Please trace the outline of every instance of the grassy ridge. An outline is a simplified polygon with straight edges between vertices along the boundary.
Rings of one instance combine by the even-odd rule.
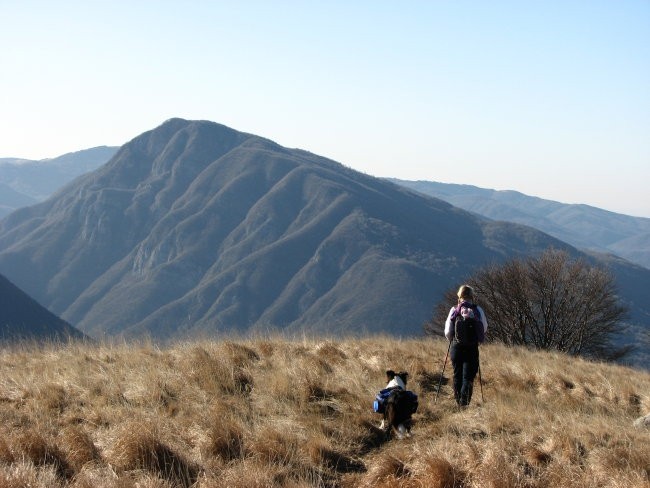
[[[0,350],[0,487],[219,487],[316,486],[453,487],[648,487],[650,480],[650,432],[633,427],[634,418],[650,413],[650,374],[617,366],[593,363],[571,357],[492,345],[481,349],[484,401],[477,381],[472,407],[458,412],[448,383],[434,404],[435,390],[446,351],[446,342],[425,340],[397,341],[381,337],[358,340],[326,341],[261,340],[183,343],[160,349],[150,345],[71,345],[43,348],[24,346]],[[375,393],[384,386],[384,371],[388,368],[409,370],[412,378],[408,386],[421,396],[412,439],[386,442],[377,427],[381,418],[370,409]]]

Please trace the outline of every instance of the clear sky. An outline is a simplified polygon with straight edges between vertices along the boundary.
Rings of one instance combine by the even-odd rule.
[[[210,120],[274,140],[285,146],[306,149],[371,175],[470,184],[493,189],[509,189],[567,203],[584,203],[627,214],[650,217],[650,0],[521,0],[337,1],[155,0],[71,1],[0,0],[0,157],[46,158],[99,145],[119,145],[173,117]]]

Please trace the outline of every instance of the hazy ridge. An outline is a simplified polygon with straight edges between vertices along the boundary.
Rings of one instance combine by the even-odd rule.
[[[0,158],[0,218],[19,208],[37,203],[48,197],[75,178],[83,174],[96,169],[105,163],[114,155],[118,148],[105,146],[101,146],[65,154],[55,158],[40,160],[30,160],[15,158]]]
[[[650,218],[636,217],[621,214],[582,204],[566,204],[530,196],[514,191],[499,191],[468,185],[442,183],[431,181],[413,181],[390,179],[391,181],[429,195],[445,200],[453,205],[492,219],[528,225],[581,249],[612,253],[650,269]]]

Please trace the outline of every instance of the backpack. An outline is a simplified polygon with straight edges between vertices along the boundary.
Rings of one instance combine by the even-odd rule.
[[[377,394],[373,403],[373,409],[375,413],[384,413],[387,401],[389,397],[394,390],[399,389],[399,387],[391,387],[393,388],[388,388],[380,390]]]
[[[453,318],[454,330],[454,340],[461,345],[476,345],[484,340],[484,328],[481,319],[481,315],[476,305],[463,301],[455,309]]]
[[[397,390],[390,395],[386,403],[393,403],[401,409],[403,406],[403,414],[410,415],[416,412],[419,404],[417,394],[409,390]]]
[[[409,413],[416,413],[419,404],[417,394],[409,390],[404,390],[398,387],[394,387],[392,388],[382,389],[376,396],[373,405],[374,412],[382,414],[385,412],[386,406],[389,402],[403,403],[401,402],[407,403]]]

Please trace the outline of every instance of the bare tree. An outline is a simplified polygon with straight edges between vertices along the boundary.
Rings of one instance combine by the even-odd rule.
[[[613,277],[605,270],[588,264],[582,260],[571,259],[566,252],[551,249],[534,258],[514,259],[503,264],[486,266],[466,281],[474,287],[478,302],[485,311],[489,321],[488,340],[517,345],[525,345],[540,349],[554,349],[573,354],[608,360],[618,359],[630,352],[630,348],[618,348],[614,346],[614,338],[625,331],[623,321],[627,314],[627,308],[621,304],[617,296]],[[443,324],[451,304],[456,302],[454,291],[450,290],[445,297],[446,303],[437,306],[432,323],[425,324],[425,333],[437,333],[440,329],[434,324]]]

